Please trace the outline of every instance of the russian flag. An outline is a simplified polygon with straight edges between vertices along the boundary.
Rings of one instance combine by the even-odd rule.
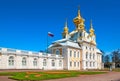
[[[50,32],[48,32],[48,36],[54,37],[54,34]]]

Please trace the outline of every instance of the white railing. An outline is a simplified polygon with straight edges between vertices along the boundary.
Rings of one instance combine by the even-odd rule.
[[[50,57],[59,58],[57,57],[61,57],[63,56],[59,55],[47,53],[35,52],[23,50],[14,49],[8,48],[4,48],[0,47],[0,52],[2,52],[12,54],[16,54],[20,55],[18,54],[23,55],[37,56],[47,57],[49,58]]]

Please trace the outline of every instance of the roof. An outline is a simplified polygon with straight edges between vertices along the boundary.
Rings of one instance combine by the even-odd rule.
[[[62,39],[58,40],[53,42],[53,43],[62,42],[69,40],[67,39]]]
[[[54,43],[49,46],[49,48],[50,48],[57,45],[66,46],[77,48],[81,48],[77,42],[70,41],[66,39],[62,39],[62,40],[55,41]]]
[[[97,53],[103,54],[102,53],[99,49],[98,50],[97,48]]]
[[[63,46],[68,46],[76,48],[80,48],[79,44],[75,42],[68,41],[64,43],[59,43]]]

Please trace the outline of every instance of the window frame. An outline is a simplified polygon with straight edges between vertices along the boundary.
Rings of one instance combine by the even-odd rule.
[[[51,66],[54,67],[55,67],[55,60],[53,58],[51,61]]]
[[[8,61],[8,65],[10,66],[14,66],[15,62],[14,56],[9,56]]]
[[[37,58],[34,58],[33,61],[33,66],[37,66],[38,65]]]
[[[23,57],[22,60],[22,66],[27,66],[27,62],[26,57]]]
[[[43,59],[43,66],[47,66],[47,59]]]

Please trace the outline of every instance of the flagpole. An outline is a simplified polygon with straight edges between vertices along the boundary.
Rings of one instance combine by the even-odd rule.
[[[50,32],[48,32],[47,35],[47,48],[46,52],[48,53],[48,51],[49,39],[48,38],[49,36],[52,37],[55,35]]]
[[[48,53],[48,31],[47,33],[47,45],[46,50],[47,48],[46,53]]]

